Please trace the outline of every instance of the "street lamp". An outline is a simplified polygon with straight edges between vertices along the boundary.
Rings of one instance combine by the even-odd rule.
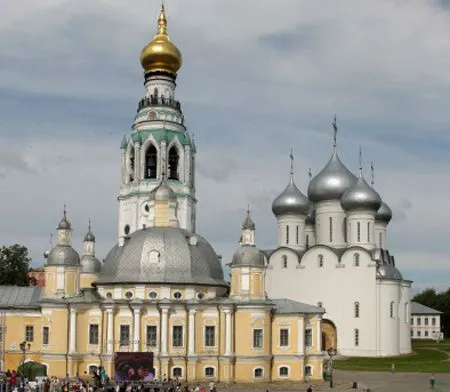
[[[31,348],[31,343],[26,343],[28,342],[24,341],[19,344],[20,350],[21,350],[23,355],[22,364],[22,374],[25,378],[24,366],[26,358],[26,352],[30,350]]]
[[[337,353],[337,351],[332,347],[330,347],[327,351],[328,354],[330,358],[328,367],[329,367],[330,386],[330,388],[333,388],[333,368],[332,359]]]

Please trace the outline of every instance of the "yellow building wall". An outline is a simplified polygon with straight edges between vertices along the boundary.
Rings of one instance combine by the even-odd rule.
[[[68,320],[69,314],[67,308],[50,308],[45,307],[42,311],[42,326],[49,326],[49,344],[42,347],[42,352],[46,353],[66,355],[68,348]]]
[[[251,355],[256,356],[269,355],[271,350],[270,344],[271,340],[271,314],[265,307],[257,308],[256,307],[251,309],[238,309],[235,314],[235,349],[236,355],[248,356]],[[263,329],[263,346],[261,349],[257,348],[253,348],[253,329]]]
[[[259,269],[257,269],[252,268],[250,274],[250,295],[253,297],[264,298],[265,296],[264,281],[263,270],[258,268]]]
[[[98,274],[82,273],[80,275],[80,288],[90,288],[92,287],[92,283],[98,279]]]

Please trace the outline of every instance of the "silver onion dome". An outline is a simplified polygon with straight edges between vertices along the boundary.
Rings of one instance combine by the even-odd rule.
[[[289,214],[306,215],[308,211],[309,203],[308,198],[296,187],[292,174],[288,186],[284,189],[282,193],[276,197],[272,204],[272,210],[275,216],[279,216]]]
[[[76,266],[80,265],[80,259],[79,255],[71,246],[63,245],[56,245],[49,253],[47,259],[47,265],[59,265],[72,266]]]
[[[306,220],[306,224],[310,225],[314,225],[315,223],[315,211],[314,204],[312,203],[309,204],[308,212]]]
[[[263,267],[265,264],[265,260],[263,252],[254,246],[244,245],[237,249],[233,256],[231,265],[232,267],[241,266],[248,266]]]
[[[63,217],[59,223],[57,227],[57,230],[70,230],[71,228],[71,223],[68,221],[65,210],[64,212],[64,216]]]
[[[339,158],[336,151],[334,151],[330,159],[326,165],[310,182],[308,188],[308,196],[311,201],[318,202],[328,200],[337,200],[350,188],[355,184],[357,180],[356,176],[349,171],[344,165]]]
[[[381,222],[389,223],[392,218],[392,211],[390,207],[384,202],[382,202],[381,206],[377,212],[376,217],[375,215],[375,220]]]
[[[355,185],[349,189],[342,195],[341,200],[341,205],[343,209],[347,211],[354,210],[364,210],[377,211],[380,207],[382,203],[380,195],[366,182],[361,173]]]
[[[101,263],[95,256],[91,255],[83,255],[80,262],[81,264],[81,273],[99,273],[101,270]]]
[[[150,196],[149,199],[152,200],[157,201],[161,201],[176,200],[176,194],[168,184],[166,180],[165,176],[163,173],[161,181],[158,186],[157,186],[150,192]]]
[[[84,238],[84,242],[95,242],[95,236],[91,231],[90,229],[86,234]]]

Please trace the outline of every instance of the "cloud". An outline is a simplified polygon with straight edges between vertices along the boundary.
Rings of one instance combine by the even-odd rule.
[[[355,0],[313,2],[294,0],[259,0],[257,9],[252,2],[194,0],[168,4],[169,34],[185,56],[177,82],[177,90],[190,132],[195,134],[198,149],[197,166],[198,228],[228,262],[236,246],[247,203],[257,225],[257,244],[263,248],[275,247],[277,223],[271,212],[271,201],[287,185],[289,170],[289,149],[294,148],[296,184],[306,193],[309,167],[315,175],[325,164],[331,152],[331,119],[337,112],[339,154],[350,170],[357,170],[359,145],[363,146],[364,165],[375,162],[375,187],[395,213],[389,228],[389,247],[404,275],[411,275],[417,284],[444,285],[450,251],[447,238],[450,207],[447,203],[450,137],[448,133],[450,96],[450,11],[441,2],[413,0],[408,2],[367,0],[364,4]],[[129,133],[138,102],[144,93],[142,72],[138,63],[139,52],[155,31],[159,1],[136,0],[131,6],[119,0],[72,0],[4,1],[0,23],[0,113],[1,129],[0,175],[5,203],[0,208],[0,233],[5,243],[24,242],[38,263],[66,203],[74,228],[74,243],[78,248],[91,217],[101,259],[116,241],[120,142],[122,135]],[[440,274],[427,277],[422,272],[428,269],[440,270]]]

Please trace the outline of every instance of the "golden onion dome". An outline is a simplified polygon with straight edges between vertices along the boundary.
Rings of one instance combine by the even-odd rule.
[[[168,72],[175,75],[181,66],[182,62],[182,55],[176,46],[171,42],[167,32],[167,21],[163,4],[161,10],[158,20],[158,28],[157,33],[153,38],[143,49],[140,56],[140,61],[145,72],[150,72],[159,71]]]

